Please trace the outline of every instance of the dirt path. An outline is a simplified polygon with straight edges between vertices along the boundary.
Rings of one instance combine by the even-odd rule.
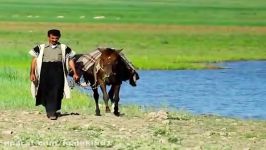
[[[91,114],[68,114],[61,117],[56,121],[48,120],[43,112],[35,111],[28,111],[2,110],[0,113],[0,147],[4,148],[13,149],[21,148],[28,149],[45,149],[52,147],[58,149],[71,149],[75,148],[84,149],[162,149],[177,149],[181,148],[196,149],[263,149],[266,145],[266,121],[246,121],[228,118],[213,116],[194,116],[190,114],[182,113],[167,113],[163,111],[151,112],[139,117],[131,117],[127,116],[117,117],[111,114],[107,114],[103,113],[103,116],[98,117]]]
[[[111,114],[103,114],[103,116],[97,116],[85,114],[65,113],[55,121],[50,120],[46,118],[45,114],[38,111],[30,111],[32,112],[24,111],[1,111],[0,116],[0,128],[1,132],[0,139],[4,146],[13,146],[24,145],[25,147],[29,146],[48,145],[62,146],[89,147],[103,147],[108,148],[114,146],[114,142],[118,140],[136,140],[140,137],[149,137],[149,133],[148,129],[151,123],[144,119],[135,117],[131,118],[125,117],[116,117]]]

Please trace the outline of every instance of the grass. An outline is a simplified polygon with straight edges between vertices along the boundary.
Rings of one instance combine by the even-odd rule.
[[[137,0],[133,1],[125,0],[115,0],[111,1],[103,0],[96,1],[49,0],[45,1],[35,0],[20,1],[16,0],[0,0],[0,83],[1,87],[0,94],[0,123],[0,146],[11,148],[8,144],[17,143],[24,145],[26,150],[31,146],[40,146],[46,144],[43,149],[53,146],[66,149],[79,148],[141,149],[179,149],[183,148],[206,149],[258,149],[265,146],[265,121],[253,120],[242,120],[212,116],[197,116],[184,112],[170,112],[166,121],[150,120],[148,113],[155,110],[151,109],[144,110],[138,106],[130,105],[121,107],[121,111],[125,113],[124,117],[117,118],[109,114],[105,114],[101,104],[102,117],[94,117],[94,102],[89,95],[82,93],[75,89],[72,93],[73,99],[63,101],[63,112],[70,112],[76,111],[82,115],[71,115],[63,117],[55,122],[49,122],[46,118],[42,107],[34,107],[35,103],[30,94],[29,72],[30,58],[27,51],[36,45],[47,41],[46,36],[47,29],[59,28],[62,32],[61,42],[67,44],[78,53],[87,53],[100,46],[123,48],[126,55],[139,69],[210,69],[217,68],[213,62],[247,60],[265,60],[266,56],[265,46],[266,30],[265,26],[266,8],[265,1],[261,0],[250,1],[246,0],[225,0],[221,1],[205,0]],[[77,141],[92,142],[87,145],[77,145]],[[95,16],[105,16],[105,19],[94,19]],[[15,132],[9,135],[10,131]]]
[[[266,22],[264,21],[266,8],[265,6],[266,2],[262,0],[249,1],[247,0],[241,0],[231,1],[227,0],[219,2],[220,1],[206,0],[169,0],[165,1],[149,0],[138,0],[134,1],[122,0],[116,0],[112,1],[104,0],[100,0],[96,2],[91,0],[86,1],[82,0],[76,1],[67,0],[63,1],[62,0],[50,1],[52,0],[44,1],[36,1],[30,0],[24,1],[14,0],[10,1],[5,0],[1,0],[1,4],[0,8],[1,12],[0,19],[4,21],[22,21],[33,22],[74,22],[79,23],[83,22],[90,23],[96,22],[103,23],[136,23],[159,24],[173,24],[196,25],[239,25],[244,26],[248,25],[253,26],[264,26]],[[92,19],[96,16],[105,16],[105,19]],[[11,9],[17,10],[14,12],[9,10]]]
[[[27,51],[37,44],[46,41],[46,30],[53,26],[57,26],[63,30],[63,36],[61,41],[68,44],[73,49],[80,53],[87,53],[100,46],[106,46],[124,48],[124,52],[135,65],[141,69],[197,69],[208,68],[208,64],[212,62],[246,60],[260,60],[266,58],[266,53],[264,49],[265,45],[264,40],[266,36],[266,32],[265,28],[257,27],[216,27],[208,28],[203,26],[199,27],[171,26],[169,30],[166,26],[140,25],[122,25],[72,24],[62,24],[40,23],[37,26],[33,23],[9,23],[9,27],[0,29],[0,36],[6,38],[0,38],[1,43],[6,43],[5,46],[0,48],[1,58],[0,66],[4,67],[7,66],[21,67],[26,68],[29,63],[29,57]],[[0,26],[5,26],[6,23],[0,23]],[[135,30],[139,30],[138,34]],[[152,29],[146,29],[150,27]]]
[[[96,2],[79,0],[74,2],[69,0],[63,1],[58,0],[54,1],[35,1],[31,0],[22,2],[17,0],[5,1],[7,0],[1,0],[0,13],[0,24],[1,28],[0,33],[1,37],[0,42],[6,45],[0,49],[1,55],[1,61],[0,66],[11,64],[24,67],[27,66],[28,60],[26,50],[31,48],[35,45],[46,41],[46,31],[51,28],[57,28],[61,29],[63,33],[62,42],[69,44],[76,51],[82,53],[90,51],[99,46],[107,46],[111,47],[124,48],[127,55],[139,69],[194,69],[217,68],[209,63],[211,62],[248,60],[261,60],[266,58],[265,45],[264,41],[266,34],[265,25],[266,7],[263,7],[265,2],[261,0],[252,1],[244,0],[231,1],[227,0],[221,2],[209,0],[202,0],[198,1],[192,0],[187,1],[181,0],[154,1],[140,0],[135,1],[117,0],[113,1],[101,0]],[[94,19],[95,16],[105,16],[105,19]],[[16,13],[7,10],[16,9]],[[10,54],[9,51],[14,51],[14,54]],[[54,7],[59,5],[62,7]],[[61,18],[57,16],[65,16]]]

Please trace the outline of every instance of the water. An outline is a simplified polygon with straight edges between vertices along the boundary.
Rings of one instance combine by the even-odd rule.
[[[238,62],[218,64],[228,69],[214,70],[187,70],[165,71],[139,71],[140,79],[137,87],[132,87],[127,83],[124,82],[121,89],[120,102],[122,104],[135,104],[143,106],[150,106],[161,107],[167,106],[186,110],[193,113],[200,114],[211,114],[234,117],[245,118],[253,118],[266,119],[266,61],[248,61],[244,62]]]

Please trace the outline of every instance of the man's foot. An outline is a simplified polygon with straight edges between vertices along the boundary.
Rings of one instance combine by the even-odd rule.
[[[47,117],[51,120],[57,120],[58,116],[56,113],[47,113]]]
[[[53,116],[52,116],[48,119],[53,120],[57,120],[58,117],[55,115]]]
[[[58,111],[54,114],[58,117],[61,117],[62,115],[61,111]]]

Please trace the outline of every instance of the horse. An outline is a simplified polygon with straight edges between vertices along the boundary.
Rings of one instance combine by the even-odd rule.
[[[95,101],[96,108],[95,112],[96,116],[100,116],[100,110],[98,102],[99,98],[98,87],[99,85],[103,94],[103,101],[104,99],[106,109],[104,110],[108,113],[111,112],[110,108],[109,108],[108,104],[109,98],[111,101],[114,115],[119,116],[120,116],[120,114],[118,106],[120,99],[119,95],[122,82],[128,80],[132,81],[133,73],[137,74],[135,70],[132,70],[132,68],[129,68],[126,63],[122,59],[120,54],[119,54],[122,50],[118,50],[111,48],[98,48],[98,49],[101,53],[100,57],[97,59],[93,66],[89,69],[85,71],[81,69],[85,66],[84,65],[83,63],[77,61],[77,60],[84,55],[81,54],[74,56],[74,60],[76,71],[79,76],[83,76],[85,82],[90,84],[92,88],[93,92],[93,96]],[[111,86],[110,90],[107,93],[107,87],[105,86]],[[134,87],[135,85],[130,84]]]

